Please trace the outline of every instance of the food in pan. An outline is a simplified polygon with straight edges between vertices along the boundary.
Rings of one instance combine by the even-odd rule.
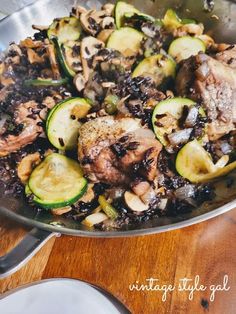
[[[33,37],[22,40],[19,44],[11,43],[0,65],[0,110],[1,118],[0,141],[0,161],[1,185],[6,195],[23,196],[34,211],[47,211],[79,222],[90,228],[105,230],[124,228],[135,223],[163,216],[176,216],[194,210],[203,203],[214,198],[214,181],[228,174],[236,168],[235,154],[236,92],[236,49],[234,45],[215,43],[214,39],[204,32],[204,25],[197,21],[180,17],[170,8],[161,20],[145,14],[130,4],[120,1],[115,5],[107,3],[99,10],[91,10],[78,6],[72,9],[70,16],[55,19],[50,26],[33,26],[37,31]]]

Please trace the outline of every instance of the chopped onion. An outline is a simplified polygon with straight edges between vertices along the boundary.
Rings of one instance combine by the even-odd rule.
[[[165,210],[166,206],[167,206],[168,200],[167,198],[163,198],[165,199],[161,199],[158,205],[159,209],[164,210]]]
[[[232,152],[232,147],[227,141],[223,141],[220,146],[221,150],[223,153],[224,154],[226,155]]]
[[[175,132],[169,135],[168,136],[169,142],[170,140],[171,145],[176,146],[180,144],[182,144],[187,143],[193,130],[191,127],[190,129],[186,129],[178,131]]]
[[[175,192],[176,197],[181,200],[185,200],[185,199],[193,197],[195,194],[195,186],[189,184],[177,189]]]
[[[217,162],[215,165],[216,168],[224,168],[227,164],[229,161],[229,155],[223,155]]]
[[[108,219],[108,218],[104,213],[98,212],[99,213],[95,213],[88,216],[84,219],[82,223],[87,226],[89,227],[93,227],[96,224],[98,224]]]
[[[156,199],[156,194],[152,187],[150,187],[147,192],[140,197],[142,201],[146,204],[150,204],[152,201]]]
[[[189,128],[193,127],[196,123],[198,116],[198,108],[197,108],[194,106],[193,106],[189,108],[189,111],[186,118],[184,123],[185,127]]]

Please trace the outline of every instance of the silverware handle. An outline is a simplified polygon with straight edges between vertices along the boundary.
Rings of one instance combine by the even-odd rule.
[[[18,245],[5,255],[0,257],[0,279],[8,276],[20,269],[26,263],[32,258],[49,239],[57,234],[46,231],[40,229],[34,228],[17,244]]]

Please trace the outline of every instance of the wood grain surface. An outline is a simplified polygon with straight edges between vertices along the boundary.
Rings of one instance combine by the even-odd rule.
[[[0,281],[0,292],[2,293],[23,284],[46,278],[63,277],[80,279],[97,285],[109,291],[118,298],[135,314],[160,314],[170,313],[177,314],[188,313],[199,314],[203,313],[224,314],[236,314],[236,209],[209,221],[187,228],[162,234],[132,238],[110,239],[101,239],[81,238],[66,236],[50,240],[43,248],[30,262],[14,275]],[[20,226],[0,217],[0,236],[1,240],[0,255],[4,254],[19,241],[27,230]],[[129,285],[136,282],[143,283],[149,278],[159,279],[159,283],[171,285],[177,287],[172,293],[168,293],[166,302],[162,302],[162,291],[130,291]],[[206,291],[194,291],[193,300],[189,300],[189,291],[179,291],[178,286],[180,280],[185,277],[194,280],[198,274],[200,279],[200,284],[207,286]],[[221,284],[225,275],[229,277],[228,291],[217,291],[213,302],[210,301],[210,286]]]

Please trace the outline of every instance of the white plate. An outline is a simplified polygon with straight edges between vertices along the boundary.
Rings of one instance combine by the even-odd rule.
[[[111,296],[88,284],[77,280],[69,279],[53,279],[49,280],[45,280],[29,285],[21,287],[3,296],[0,300],[0,313],[4,314],[78,314],[122,314],[129,313],[120,303]]]

